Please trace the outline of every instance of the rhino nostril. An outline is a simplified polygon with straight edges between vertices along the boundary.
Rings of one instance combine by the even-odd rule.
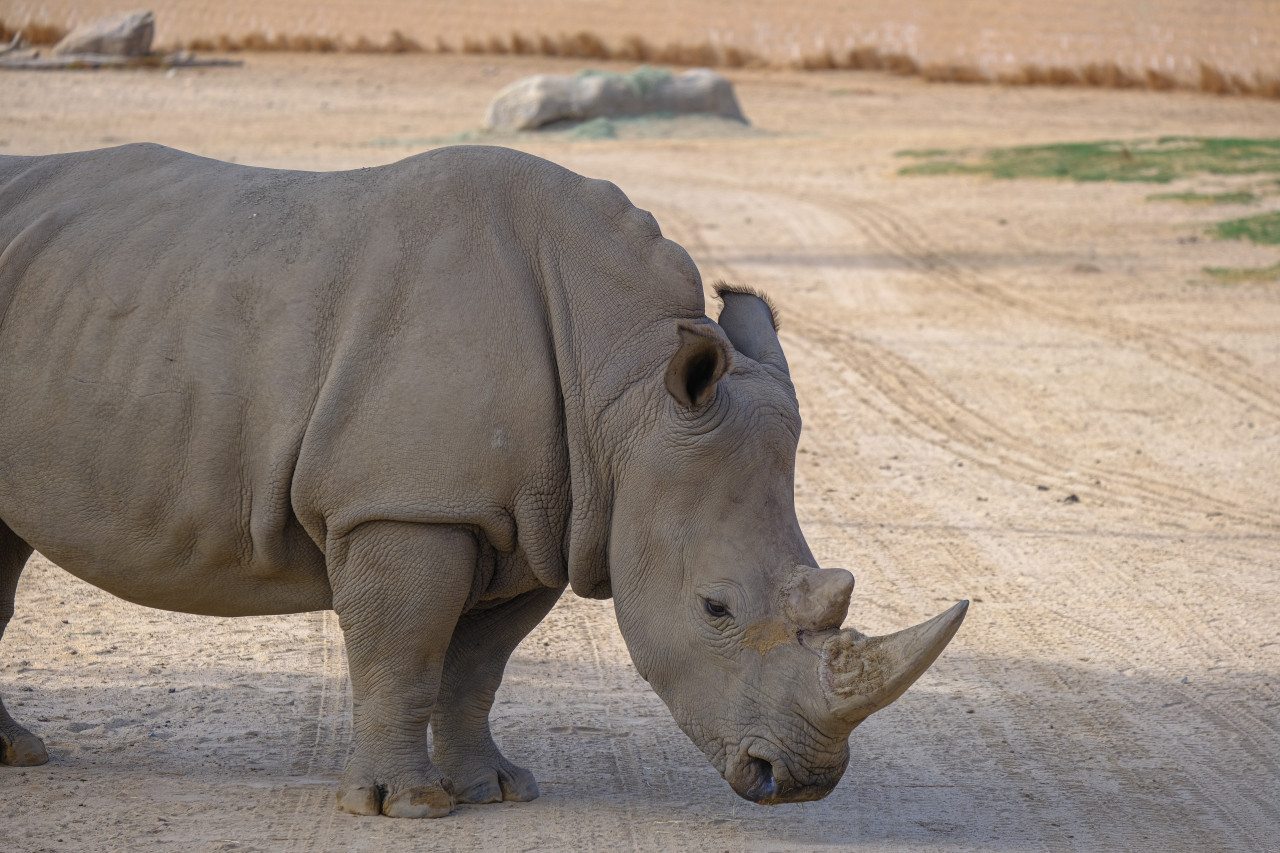
[[[772,765],[768,760],[752,756],[747,764],[748,771],[753,778],[749,799],[758,802],[771,801],[776,795],[776,784]]]

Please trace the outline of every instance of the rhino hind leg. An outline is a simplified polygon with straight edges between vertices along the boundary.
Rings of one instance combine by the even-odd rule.
[[[19,578],[24,567],[33,550],[29,545],[10,530],[4,523],[0,521],[0,638],[4,632],[14,612],[14,602]],[[40,739],[14,720],[0,699],[0,763],[15,766],[34,766],[47,762],[49,757],[44,744]]]
[[[453,780],[457,802],[477,804],[505,801],[530,801],[540,796],[533,774],[509,761],[496,746],[490,730],[489,714],[509,656],[522,639],[545,617],[563,592],[558,588],[546,588],[524,594],[499,606],[467,614],[459,621],[450,645],[433,723],[433,762]]]
[[[477,557],[476,542],[472,533],[456,527],[383,521],[361,524],[345,536],[331,541],[326,551],[334,604],[344,634],[352,685],[354,750],[339,787],[338,808],[354,814],[414,818],[445,817],[455,805],[452,781],[429,760],[427,733],[434,709],[450,640],[471,588]]]

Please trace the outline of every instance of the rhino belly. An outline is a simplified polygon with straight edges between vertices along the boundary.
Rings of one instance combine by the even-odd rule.
[[[0,445],[5,451],[0,473],[0,518],[39,551],[79,578],[133,602],[164,609],[220,615],[292,612],[329,607],[329,591],[322,552],[309,539],[289,509],[287,453],[275,482],[244,447],[241,404],[177,391],[136,397],[114,384],[74,378],[14,397],[12,386],[0,394],[0,410],[12,413],[0,420]]]

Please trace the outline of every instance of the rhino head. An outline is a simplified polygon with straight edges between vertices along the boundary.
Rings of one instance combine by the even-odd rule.
[[[963,621],[968,602],[961,602],[930,621],[889,636],[871,637],[843,627],[855,580],[847,570],[818,568],[796,520],[793,497],[794,462],[801,425],[796,398],[769,304],[754,294],[721,288],[724,308],[717,324],[705,319],[676,321],[677,344],[666,369],[652,421],[633,424],[615,479],[608,551],[610,580],[619,625],[636,667],[669,707],[678,723],[740,796],[764,804],[820,799],[832,790],[847,767],[849,734],[864,718],[898,698],[938,656]]]

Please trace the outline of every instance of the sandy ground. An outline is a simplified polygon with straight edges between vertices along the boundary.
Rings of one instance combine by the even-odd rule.
[[[917,622],[965,596],[974,600],[968,620],[948,651],[906,696],[855,732],[848,776],[826,801],[765,809],[739,800],[687,740],[631,666],[608,604],[566,599],[516,652],[494,713],[494,731],[506,752],[539,774],[543,796],[533,803],[464,807],[446,821],[405,822],[338,815],[332,799],[350,741],[348,686],[340,634],[332,613],[230,620],[168,614],[123,604],[35,558],[22,579],[15,619],[0,646],[0,682],[13,711],[46,738],[54,759],[43,768],[0,768],[0,850],[860,850],[1272,850],[1280,832],[1280,295],[1275,284],[1211,285],[1201,268],[1274,264],[1276,251],[1204,239],[1205,223],[1266,208],[1196,208],[1145,201],[1152,186],[895,177],[898,149],[1187,134],[1280,136],[1280,103],[1199,95],[946,86],[872,75],[759,73],[735,75],[754,133],[582,142],[544,136],[501,140],[618,184],[692,252],[708,280],[721,275],[768,289],[776,299],[806,425],[798,462],[797,511],[821,562],[849,567],[859,578],[850,623],[877,634]],[[385,163],[476,128],[487,100],[505,82],[556,63],[477,58],[254,55],[244,68],[157,73],[9,72],[0,82],[0,152],[41,154],[146,139],[248,164],[329,169]]]

